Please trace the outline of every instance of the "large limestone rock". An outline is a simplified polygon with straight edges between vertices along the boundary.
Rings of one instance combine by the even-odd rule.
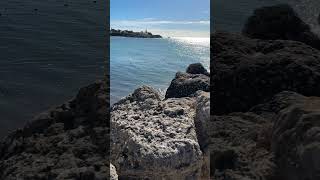
[[[221,32],[216,32],[212,37],[213,48],[212,61],[213,59],[211,76],[213,84],[214,100],[214,107],[211,112],[214,114],[222,114],[240,111],[247,111],[254,106],[282,91],[293,91],[308,96],[320,96],[320,60],[320,51],[319,51],[299,42],[278,40],[265,40],[251,39],[240,35]]]
[[[299,41],[309,45],[315,48],[320,49],[320,40],[318,36],[312,32],[309,26],[299,18],[296,12],[288,5],[284,4],[277,5],[268,7],[263,7],[255,10],[253,16],[249,17],[245,25],[243,30],[243,34],[249,37],[253,38],[273,40],[290,40]]]
[[[60,106],[42,114],[35,118],[35,120],[30,122],[23,128],[12,133],[3,140],[0,144],[0,179],[86,179],[103,180],[109,178],[108,160],[109,148],[109,125],[108,120],[109,114],[107,98],[108,90],[104,82],[98,82],[81,89],[76,98]]]
[[[203,168],[204,158],[197,139],[195,128],[194,119],[196,112],[195,98],[186,97],[177,99],[173,98],[162,101],[156,91],[149,87],[143,86],[127,97],[123,99],[112,107],[111,118],[111,162],[116,166],[120,178],[129,179],[203,179],[203,172],[201,172]]]

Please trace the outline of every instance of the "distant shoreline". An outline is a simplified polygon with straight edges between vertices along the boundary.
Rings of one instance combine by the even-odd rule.
[[[150,32],[147,32],[147,30],[143,32],[143,31],[140,32],[136,32],[128,30],[119,30],[111,29],[110,32],[110,36],[128,37],[143,38],[162,38],[162,36],[160,35],[154,35]]]

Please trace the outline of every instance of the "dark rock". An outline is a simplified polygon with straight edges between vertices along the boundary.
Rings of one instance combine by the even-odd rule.
[[[144,38],[162,38],[162,36],[158,35],[153,35],[152,33],[148,32],[135,32],[127,30],[119,30],[111,29],[110,32],[110,36],[116,36],[127,37]]]
[[[298,180],[305,179],[319,179],[319,175],[320,141],[319,137],[320,131],[319,119],[320,119],[320,97],[307,97],[293,92],[285,91],[278,94],[261,104],[254,106],[250,111],[243,113],[233,113],[219,116],[213,115],[209,121],[203,122],[207,129],[209,140],[209,144],[208,148],[211,156],[211,164],[210,166],[212,178],[217,180],[230,179],[234,180],[239,179],[263,179],[267,180],[282,179]]]
[[[213,88],[215,101],[214,106],[211,110],[213,114],[222,114],[240,111],[247,111],[254,106],[282,91],[293,91],[308,96],[320,96],[320,80],[320,52],[300,42],[280,40],[267,40],[251,39],[240,35],[217,32],[212,37],[213,47],[212,60],[213,58],[211,77],[214,83]]]
[[[311,32],[309,25],[303,22],[289,5],[283,4],[267,7],[263,7],[255,10],[253,16],[249,17],[245,25],[243,30],[243,34],[249,37],[253,38],[273,40],[279,40],[277,39],[286,40],[290,40],[299,41],[309,45],[315,48],[320,49],[320,40],[318,36]]]
[[[319,25],[320,25],[320,15],[319,13],[317,20]]]
[[[211,156],[210,163],[210,172],[213,179],[221,180],[228,179],[236,180],[237,179],[270,179],[275,176],[275,163],[273,160],[273,154],[269,151],[271,143],[265,143],[265,138],[269,142],[270,140],[265,132],[269,132],[271,130],[267,128],[271,126],[267,119],[250,112],[246,113],[237,113],[220,116],[212,116],[210,120],[207,123],[209,143],[208,148]]]
[[[223,170],[230,169],[234,169],[236,164],[237,156],[238,156],[234,150],[227,150],[223,152],[218,152],[214,153],[211,159],[212,162],[214,167],[216,167],[213,169],[216,169],[220,171]]]
[[[190,64],[187,69],[186,72],[190,74],[203,74],[209,76],[209,74],[206,69],[205,69],[201,63],[193,63],[195,64]]]
[[[278,166],[278,172],[281,179],[299,180],[302,179],[320,179],[319,171],[320,167],[319,160],[320,162],[320,97],[306,97],[297,103],[295,103],[279,112],[275,119],[273,130],[271,145],[275,155]]]
[[[65,104],[40,115],[30,122],[23,128],[12,133],[0,142],[0,179],[100,179],[108,179],[109,165],[108,159],[109,149],[109,124],[108,120],[109,114],[107,96],[108,90],[104,82],[98,82],[80,90],[76,98]]]
[[[175,98],[186,97],[191,96],[199,90],[205,91],[208,92],[210,91],[210,79],[208,76],[201,74],[190,74],[186,73],[178,72],[175,77],[172,81],[166,92],[165,98]]]
[[[286,109],[304,102],[308,98],[293,92],[281,92],[267,101],[252,108],[249,112],[241,113],[233,113],[225,115],[214,116],[202,127],[207,127],[209,142],[208,148],[211,155],[211,172],[214,179],[262,179],[291,179],[291,176],[279,176],[279,173],[290,173],[283,171],[289,162],[283,164],[279,163],[282,157],[287,158],[287,152],[281,151],[278,156],[273,149],[277,149],[277,145],[284,146],[285,142],[278,143],[278,139],[288,140],[286,136],[279,135],[287,133],[281,130],[277,131],[273,129],[279,127],[277,121],[277,117]],[[293,134],[300,132],[298,130],[289,132]],[[282,127],[291,127],[287,124]],[[297,148],[291,146],[292,150]],[[302,162],[298,167],[301,167]],[[309,141],[313,143],[316,141]]]

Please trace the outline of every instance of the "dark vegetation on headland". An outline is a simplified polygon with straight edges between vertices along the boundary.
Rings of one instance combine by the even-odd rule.
[[[110,32],[110,36],[116,36],[127,37],[144,38],[162,38],[162,36],[158,35],[154,35],[150,32],[144,31],[139,32],[135,32],[128,30],[119,30],[111,29]]]

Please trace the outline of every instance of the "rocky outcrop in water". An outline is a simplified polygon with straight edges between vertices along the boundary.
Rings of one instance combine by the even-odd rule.
[[[134,91],[134,93],[121,100],[112,107],[111,114],[111,162],[116,166],[119,177],[125,179],[208,179],[209,171],[207,154],[201,150],[198,140],[195,124],[195,119],[209,118],[209,93],[201,91],[197,91],[193,97],[186,97],[161,99],[157,91],[150,87],[144,86]],[[200,100],[206,97],[206,101]]]
[[[188,97],[193,96],[196,92],[200,90],[208,92],[210,91],[210,79],[209,74],[201,64],[191,64],[187,69],[187,73],[180,72],[176,73],[175,77],[172,81],[166,92],[165,98],[173,98]]]
[[[81,89],[76,97],[72,100],[58,107],[41,114],[23,128],[16,131],[7,136],[0,144],[0,179],[92,179],[101,180],[109,178],[109,123],[108,119],[109,115],[107,96],[109,91],[105,82],[98,82]]]
[[[320,49],[320,38],[315,34],[311,30],[310,26],[301,20],[301,19],[297,14],[290,6],[285,4],[280,4],[282,5],[278,5],[267,7],[263,7],[255,10],[253,16],[249,17],[243,29],[243,34],[251,38],[265,39],[274,40],[290,40],[299,41],[318,49]]]
[[[187,69],[186,72],[190,74],[202,74],[208,76],[210,76],[209,72],[205,69],[201,63],[193,63],[195,64],[190,64]]]

